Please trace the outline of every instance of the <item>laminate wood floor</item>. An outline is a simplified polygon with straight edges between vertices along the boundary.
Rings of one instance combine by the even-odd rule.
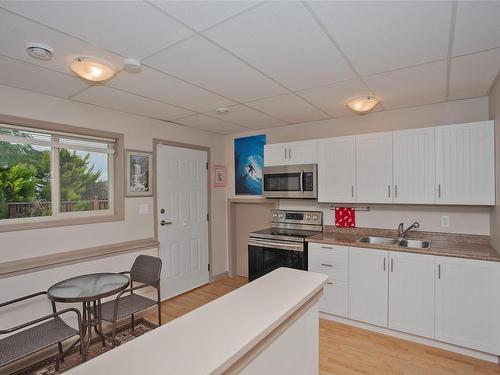
[[[500,374],[500,366],[490,362],[484,361],[396,338],[330,321],[320,318],[320,374],[351,375],[369,374],[384,375],[406,374],[411,375],[487,375]],[[162,307],[162,324],[185,314],[247,283],[246,277],[229,277],[201,287],[163,302]],[[153,321],[158,320],[155,310],[147,314],[147,318]]]

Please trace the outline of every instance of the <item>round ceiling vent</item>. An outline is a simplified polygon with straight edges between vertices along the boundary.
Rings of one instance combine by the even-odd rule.
[[[53,48],[45,44],[39,43],[27,43],[25,47],[28,54],[32,57],[41,60],[50,60],[52,57],[54,52]]]
[[[229,109],[224,107],[220,107],[220,108],[215,109],[215,112],[220,115],[223,115],[229,113]]]

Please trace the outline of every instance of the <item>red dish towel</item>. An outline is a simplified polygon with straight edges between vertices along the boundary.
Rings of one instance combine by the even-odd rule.
[[[345,228],[351,228],[355,227],[355,212],[354,208],[342,207],[336,207],[335,210],[335,223],[336,227]]]

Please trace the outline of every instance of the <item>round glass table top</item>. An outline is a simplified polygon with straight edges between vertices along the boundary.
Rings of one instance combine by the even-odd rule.
[[[125,275],[117,273],[96,273],[78,276],[61,281],[55,284],[48,289],[47,293],[50,300],[58,302],[76,302],[91,301],[112,295],[127,288],[130,279]]]

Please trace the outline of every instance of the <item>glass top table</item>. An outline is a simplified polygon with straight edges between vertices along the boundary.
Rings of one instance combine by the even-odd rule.
[[[77,302],[94,301],[112,295],[125,289],[129,283],[129,278],[125,275],[117,273],[94,273],[73,277],[59,282],[50,287],[47,292],[49,299],[55,302]]]

